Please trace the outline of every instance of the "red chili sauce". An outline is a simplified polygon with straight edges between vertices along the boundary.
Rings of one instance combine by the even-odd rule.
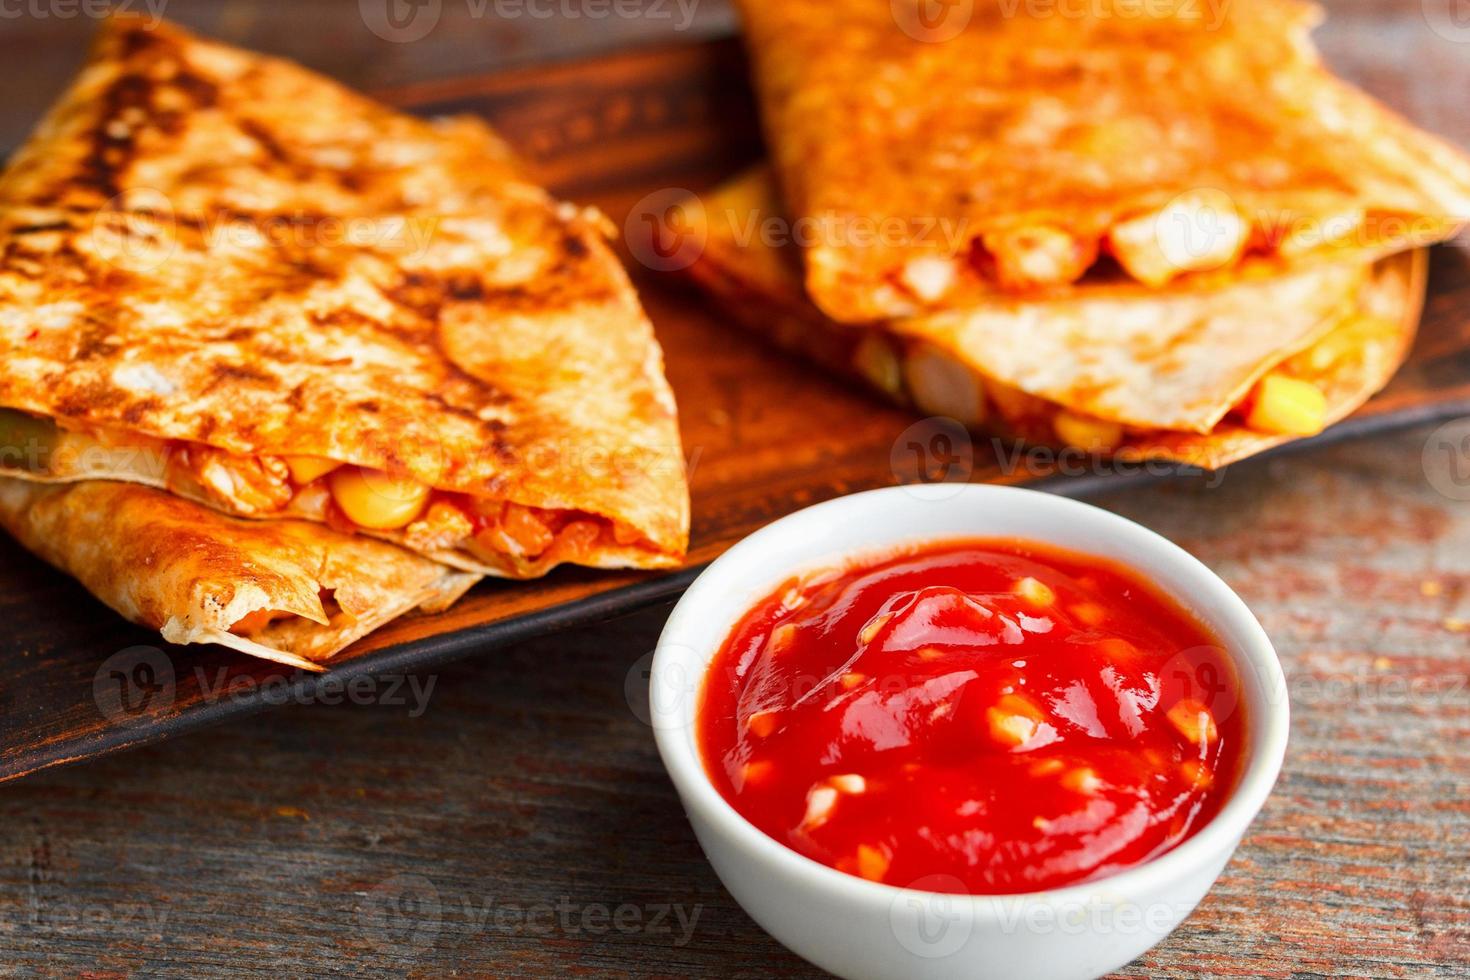
[[[946,542],[785,583],[742,618],[710,666],[698,717],[700,745],[712,782],[738,812],[769,836],[817,862],[872,880],[932,890],[986,895],[1034,891],[1105,876],[1165,852],[1195,832],[1218,811],[1237,774],[1245,738],[1236,674],[1218,640],[1182,608],[1129,570],[1106,561],[1023,541]]]

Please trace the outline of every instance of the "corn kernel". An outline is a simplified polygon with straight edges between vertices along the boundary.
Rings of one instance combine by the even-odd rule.
[[[1033,577],[1027,576],[1017,581],[1013,589],[1014,593],[1036,606],[1047,606],[1052,604],[1056,598],[1054,591],[1044,583]]]
[[[891,396],[898,396],[902,391],[902,374],[900,365],[892,344],[877,333],[869,331],[855,349],[853,355],[853,365],[860,375],[876,388]]]
[[[753,784],[761,782],[769,778],[774,773],[774,763],[768,759],[745,763],[742,769],[742,777],[745,784]]]
[[[1193,744],[1199,745],[1216,739],[1219,733],[1212,715],[1207,707],[1194,699],[1183,699],[1168,710],[1167,717],[1176,730]]]
[[[1101,640],[1096,644],[1096,648],[1108,659],[1117,662],[1129,662],[1137,659],[1140,653],[1137,647],[1129,641],[1118,637],[1108,637]]]
[[[333,497],[345,516],[361,527],[376,530],[388,530],[402,528],[414,521],[422,512],[430,494],[430,487],[410,478],[397,478],[382,472],[353,466],[340,468],[330,475],[330,489]]]
[[[1180,770],[1186,780],[1195,788],[1207,788],[1213,782],[1213,775],[1207,766],[1196,760],[1187,760],[1181,764]]]
[[[1246,419],[1247,426],[1257,430],[1271,433],[1295,435],[1314,435],[1324,428],[1327,404],[1325,395],[1318,387],[1309,382],[1279,374],[1271,374],[1263,378],[1256,387],[1252,404]]]
[[[1070,614],[1080,622],[1089,626],[1099,626],[1107,619],[1106,609],[1099,604],[1091,602],[1084,602],[1069,607]]]
[[[1060,782],[1063,787],[1074,792],[1091,795],[1101,788],[1103,782],[1097,775],[1094,770],[1088,767],[1081,767],[1070,770],[1062,776]]]
[[[1029,771],[1032,776],[1039,777],[1054,774],[1064,768],[1064,763],[1058,759],[1047,759],[1036,763],[1031,766]]]
[[[997,741],[1009,747],[1019,747],[1028,741],[1036,734],[1044,717],[1039,708],[1022,695],[1006,694],[1001,697],[997,705],[987,708],[987,721],[990,734]]]
[[[839,682],[844,690],[851,690],[864,683],[867,679],[866,675],[855,672],[847,672],[840,676]]]
[[[282,456],[295,483],[304,486],[342,466],[339,462],[316,457],[302,456]]]
[[[881,849],[864,844],[857,847],[857,870],[861,877],[873,881],[882,881],[888,871],[891,861],[888,855]]]
[[[920,660],[930,662],[942,659],[946,656],[945,652],[940,648],[933,646],[926,646],[919,649],[917,653]]]
[[[870,644],[882,629],[891,619],[893,615],[885,613],[869,620],[861,629],[858,637],[860,642],[864,645]]]
[[[829,783],[841,792],[852,794],[860,794],[866,791],[866,781],[864,777],[858,774],[841,774],[829,777]]]
[[[786,623],[777,626],[771,632],[768,646],[772,653],[779,653],[790,646],[796,635],[797,631],[796,624]]]
[[[1053,428],[1057,436],[1065,445],[1093,452],[1111,450],[1122,442],[1124,433],[1123,426],[1117,422],[1061,411],[1053,420]]]
[[[760,738],[768,737],[776,729],[778,722],[776,713],[769,711],[758,711],[747,717],[746,726],[751,733]]]

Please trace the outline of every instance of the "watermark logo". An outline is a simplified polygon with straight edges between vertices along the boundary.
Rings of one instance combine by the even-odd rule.
[[[160,649],[150,646],[136,646],[124,649],[108,658],[95,672],[92,686],[94,702],[107,722],[120,727],[128,727],[146,723],[172,707],[176,689],[174,668],[171,659]]]
[[[890,904],[889,917],[893,935],[905,950],[923,959],[937,959],[952,956],[964,947],[973,933],[975,922],[975,907],[961,880],[951,875],[936,874],[922,877],[910,883],[905,891],[896,896]]]
[[[379,38],[394,43],[412,43],[427,37],[437,25],[442,15],[442,0],[359,0],[359,12],[364,25]]]
[[[890,452],[890,466],[892,474],[899,483],[906,486],[925,485],[925,500],[941,499],[959,493],[962,486],[969,481],[974,471],[974,446],[970,434],[963,424],[953,418],[934,416],[914,423],[906,428],[893,443]],[[953,488],[947,495],[937,485]]]
[[[704,204],[698,196],[683,188],[665,188],[646,195],[633,206],[624,222],[624,240],[632,256],[645,267],[658,272],[673,272],[688,268],[702,256],[707,245],[708,233]]]
[[[1421,461],[1424,474],[1430,485],[1439,493],[1450,500],[1461,501],[1470,500],[1470,418],[1463,418],[1442,425],[1431,433],[1424,444]]]
[[[172,201],[163,192],[150,188],[134,188],[114,196],[93,214],[85,240],[92,253],[105,262],[125,271],[139,274],[156,271],[174,257],[178,247],[176,214]]]
[[[1429,27],[1437,36],[1455,43],[1470,43],[1470,0],[1421,0],[1421,14]]]
[[[925,43],[942,43],[953,39],[963,32],[971,21],[974,11],[974,0],[890,0],[891,17],[903,33],[914,40]]]
[[[465,0],[464,13],[472,20],[512,21],[527,18],[535,20],[586,20],[599,21],[611,19],[663,21],[673,21],[673,31],[687,31],[693,24],[699,0]],[[437,27],[443,16],[443,0],[359,0],[359,12],[366,27],[381,39],[394,43],[412,43],[423,39]]]
[[[1184,702],[1193,702],[1203,706],[1218,723],[1233,715],[1238,706],[1240,685],[1233,676],[1229,655],[1221,648],[1211,645],[1201,645],[1184,650],[1171,657],[1160,669],[1158,675],[1161,688],[1160,704],[1166,707]]]
[[[404,951],[420,951],[433,945],[441,928],[443,913],[439,891],[429,878],[417,874],[405,873],[396,875],[380,883],[367,893],[357,913],[359,927],[372,945],[383,952]]]
[[[692,649],[683,645],[670,643],[639,659],[630,670],[625,681],[625,697],[632,713],[646,725],[666,730],[687,727],[694,717],[692,708],[698,696],[702,679],[700,673],[688,665],[697,663],[698,659]],[[655,655],[666,657],[667,667],[657,672],[652,671]]]

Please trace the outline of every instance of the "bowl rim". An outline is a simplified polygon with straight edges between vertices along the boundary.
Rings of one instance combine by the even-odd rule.
[[[659,638],[650,672],[650,719],[660,757],[685,807],[722,831],[750,855],[827,892],[846,892],[852,897],[893,902],[915,896],[958,902],[994,914],[1040,903],[1056,907],[1097,901],[1100,893],[1125,901],[1156,892],[1207,867],[1220,853],[1231,854],[1272,791],[1284,760],[1289,731],[1289,702],[1283,669],[1267,634],[1241,598],[1222,579],[1192,554],[1150,529],[1101,507],[1045,491],[988,484],[930,484],[886,487],[837,497],[793,512],[749,534],[706,567],[676,604]],[[704,680],[717,649],[699,652],[694,697],[680,699],[672,710],[662,707],[657,688],[680,650],[693,649],[678,639],[689,622],[710,616],[710,609],[729,602],[728,579],[744,580],[743,562],[802,525],[845,511],[863,511],[894,506],[962,506],[981,500],[1009,507],[1055,508],[1056,513],[1095,523],[1107,536],[1120,536],[1157,551],[1192,582],[1187,590],[1157,588],[1191,608],[1208,608],[1216,626],[1229,620],[1242,648],[1225,647],[1240,675],[1255,673],[1259,690],[1241,681],[1248,713],[1248,761],[1221,809],[1185,841],[1138,864],[1106,876],[1050,889],[1011,893],[939,892],[870,880],[842,872],[787,847],[752,824],[720,794],[706,772],[694,725]],[[861,555],[925,536],[901,536],[844,551],[844,555]],[[932,541],[1004,538],[1006,534],[933,534]],[[777,569],[767,576],[770,588],[803,569],[799,566]],[[746,610],[743,599],[725,628]],[[1070,548],[1065,542],[1034,538],[1058,547]],[[1096,553],[1073,547],[1078,554]]]

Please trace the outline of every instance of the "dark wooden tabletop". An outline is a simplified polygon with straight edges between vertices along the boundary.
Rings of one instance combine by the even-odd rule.
[[[734,906],[701,857],[642,722],[637,690],[666,609],[551,638],[423,676],[385,679],[344,692],[339,703],[301,704],[83,767],[57,770],[0,790],[0,975],[110,976],[799,975],[810,971],[766,937]],[[1096,501],[1156,529],[1196,553],[1244,596],[1275,640],[1291,681],[1294,732],[1280,784],[1219,884],[1178,933],[1123,973],[1129,976],[1465,976],[1470,973],[1470,440],[1470,420],[1234,467],[1215,481],[1135,489]],[[384,41],[369,28],[374,2],[167,2],[167,15],[225,38],[293,56],[364,88],[381,88],[656,39],[709,36],[730,29],[728,9],[712,0],[651,0],[628,7],[583,0],[512,3],[430,0],[403,9],[438,11],[438,22],[419,40]],[[1333,4],[1319,39],[1333,65],[1424,124],[1470,146],[1470,21],[1434,0],[1353,0]],[[89,28],[84,0],[0,2],[0,64],[7,98],[0,108],[0,146],[14,145],[74,69]]]

